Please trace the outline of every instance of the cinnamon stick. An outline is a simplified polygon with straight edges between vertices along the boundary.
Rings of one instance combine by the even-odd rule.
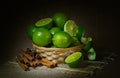
[[[21,57],[24,62],[26,65],[29,64],[29,61],[24,55]]]
[[[30,61],[34,60],[34,57],[28,54],[24,51],[21,49],[17,50],[23,55],[29,59]]]
[[[16,58],[17,63],[18,61],[19,67],[20,65],[22,69],[26,71],[28,70],[28,66],[22,63],[19,58]]]
[[[50,68],[56,67],[57,65],[57,64],[46,59],[41,59],[40,62],[41,64]]]

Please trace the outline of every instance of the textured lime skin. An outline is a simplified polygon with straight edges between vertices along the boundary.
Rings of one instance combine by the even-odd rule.
[[[64,26],[65,22],[69,19],[64,15],[66,14],[60,13],[55,13],[52,18],[53,18],[53,22],[54,20],[55,25],[62,29],[64,28]]]
[[[53,43],[56,47],[63,48],[69,47],[72,42],[72,40],[71,36],[67,33],[63,31],[59,31],[61,32],[57,32],[55,35],[54,34],[52,39]]]
[[[54,27],[49,30],[52,35],[53,35],[58,32],[62,30],[61,29],[57,27]]]
[[[28,38],[32,39],[33,33],[36,31],[37,27],[33,24],[27,27],[27,34]]]
[[[47,29],[43,28],[40,28],[36,30],[33,34],[32,40],[34,44],[38,45],[39,46],[47,46],[50,42],[51,44],[51,35],[49,31]]]

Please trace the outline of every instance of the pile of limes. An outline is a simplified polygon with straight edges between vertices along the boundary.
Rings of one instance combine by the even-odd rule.
[[[85,44],[84,48],[82,49],[87,52],[88,52],[89,56],[87,57],[91,60],[95,60],[95,52],[94,48],[92,46],[92,38],[90,37],[86,38],[85,36],[84,38],[84,30],[82,26],[77,25],[75,21],[71,19],[68,19],[68,18],[65,14],[61,13],[56,13],[54,14],[52,15],[54,16],[43,18],[41,19],[32,24],[33,25],[28,26],[27,30],[27,34],[30,39],[31,39],[33,43],[39,46],[53,48],[65,48],[73,46],[82,45],[80,44]],[[72,55],[77,57],[78,55],[76,54],[80,54],[79,55],[80,58],[81,54],[77,53],[74,55]],[[66,62],[70,62],[68,60],[73,56],[69,56],[71,57],[67,58]],[[90,54],[94,54],[93,56],[90,56]]]

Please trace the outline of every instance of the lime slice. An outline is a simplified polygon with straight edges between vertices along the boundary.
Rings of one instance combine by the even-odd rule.
[[[91,50],[88,51],[88,60],[92,61],[96,59],[96,52],[93,47],[89,49]]]
[[[71,67],[72,68],[74,68],[79,67],[82,61],[82,53],[80,52],[76,52],[70,55],[65,59],[65,63]]]
[[[68,33],[72,36],[76,36],[77,31],[78,27],[74,21],[73,20],[69,20],[65,22],[67,23],[64,24],[64,31]]]
[[[92,46],[92,38],[90,37],[88,37],[86,43],[85,41],[85,45],[83,49],[84,51],[88,52],[88,51]]]
[[[40,27],[51,28],[52,24],[52,18],[45,18],[43,19],[39,20],[34,24],[38,27]]]

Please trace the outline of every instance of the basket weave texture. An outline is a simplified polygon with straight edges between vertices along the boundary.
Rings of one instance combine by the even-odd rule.
[[[34,49],[35,49],[36,52],[40,53],[41,56],[45,58],[58,64],[63,63],[64,63],[65,58],[69,55],[73,53],[81,50],[83,46],[84,45],[73,46],[75,47],[63,48],[50,48],[38,46],[34,44],[32,44]]]

